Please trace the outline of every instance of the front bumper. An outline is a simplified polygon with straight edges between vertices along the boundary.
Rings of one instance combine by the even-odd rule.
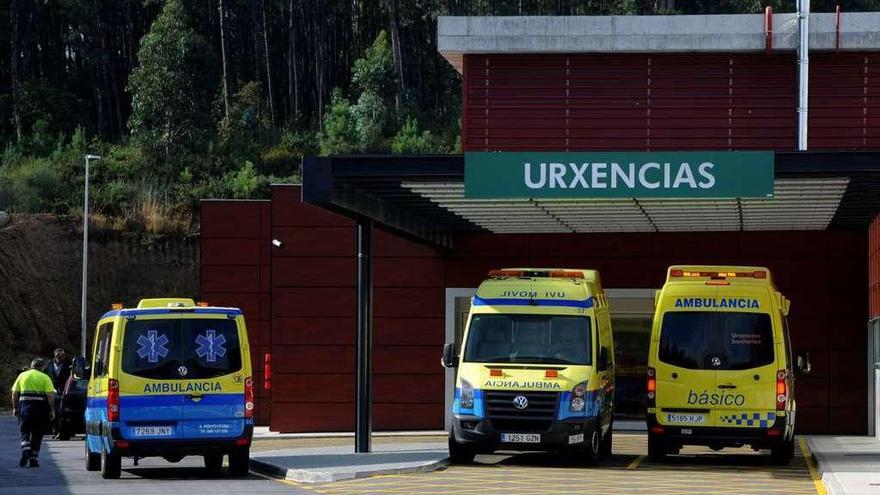
[[[770,448],[782,441],[789,440],[792,436],[786,422],[786,416],[779,416],[770,428],[742,427],[705,427],[673,426],[663,425],[661,430],[657,429],[659,425],[654,414],[648,414],[647,423],[649,434],[671,446],[696,445],[701,445],[713,447],[737,447],[749,444],[755,448]]]
[[[491,419],[465,415],[454,415],[452,433],[456,442],[478,453],[491,453],[497,451],[548,451],[581,450],[589,448],[590,435],[596,427],[598,417],[578,418],[572,418],[552,421],[547,429],[540,431],[500,431],[493,426]],[[502,433],[535,433],[541,436],[540,443],[510,443],[501,441]]]

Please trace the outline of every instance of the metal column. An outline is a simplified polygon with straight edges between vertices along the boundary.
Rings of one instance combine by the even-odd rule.
[[[357,226],[357,248],[358,252],[357,267],[357,303],[356,326],[357,330],[356,349],[356,401],[355,452],[360,453],[371,452],[371,446],[372,414],[371,416],[372,394],[371,380],[372,370],[371,362],[372,350],[372,225],[370,220],[359,220]]]

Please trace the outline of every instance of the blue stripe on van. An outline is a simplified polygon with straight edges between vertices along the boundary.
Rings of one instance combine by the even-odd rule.
[[[504,305],[527,306],[560,307],[589,308],[594,307],[595,298],[589,297],[584,300],[558,300],[514,298],[482,298],[475,295],[473,301],[473,306],[500,306]]]
[[[188,399],[188,396],[193,394],[174,394],[172,395],[124,395],[120,397],[120,407],[152,407],[175,406],[181,405],[183,399]],[[231,394],[205,393],[199,401],[192,401],[193,406],[241,405],[244,401],[244,393]]]

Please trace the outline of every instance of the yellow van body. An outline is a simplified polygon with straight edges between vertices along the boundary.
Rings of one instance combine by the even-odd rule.
[[[253,430],[253,384],[247,332],[243,315],[239,309],[196,305],[192,299],[180,298],[143,299],[136,308],[115,308],[102,316],[98,323],[94,338],[86,411],[86,465],[88,470],[100,470],[105,478],[118,478],[121,458],[159,456],[175,462],[187,455],[203,455],[207,469],[220,470],[224,454],[229,456],[230,475],[245,475],[248,470],[249,449]]]
[[[597,271],[541,268],[512,268],[492,271],[473,297],[460,355],[453,357],[451,343],[444,350],[444,365],[457,368],[453,409],[453,422],[449,440],[451,457],[454,462],[470,462],[476,453],[488,453],[499,450],[530,451],[540,450],[572,451],[585,456],[586,462],[597,462],[604,456],[610,455],[612,438],[611,425],[613,402],[613,343],[608,304]]]
[[[756,449],[770,448],[775,461],[786,464],[793,454],[793,441],[796,406],[794,398],[794,378],[787,325],[789,302],[774,286],[769,270],[763,266],[669,266],[665,285],[658,293],[650,343],[647,382],[649,455],[657,460],[687,444],[707,445],[715,449],[749,444]]]

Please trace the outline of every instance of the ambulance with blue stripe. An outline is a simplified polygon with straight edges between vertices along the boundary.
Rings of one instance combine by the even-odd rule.
[[[749,445],[756,450],[769,448],[773,462],[786,465],[793,456],[796,403],[794,395],[794,371],[809,372],[808,356],[802,355],[793,362],[787,320],[790,303],[775,286],[768,268],[749,266],[717,266],[689,265],[669,267],[665,284],[658,294],[650,344],[646,386],[647,400],[648,452],[651,459],[660,460],[667,454],[676,454],[683,445],[705,445],[715,450]]]
[[[189,299],[142,299],[136,308],[124,309],[119,304],[100,318],[95,333],[87,398],[85,456],[86,469],[93,471],[100,470],[103,478],[119,478],[122,457],[138,458],[159,456],[176,463],[187,455],[203,456],[206,469],[220,471],[224,455],[228,456],[230,476],[244,476],[249,470],[249,452],[253,429],[254,394],[247,334],[242,312],[238,308],[209,307]]]
[[[456,370],[452,426],[449,435],[450,459],[458,463],[472,462],[476,454],[498,451],[553,451],[570,453],[593,465],[611,454],[614,377],[613,360],[614,353],[609,308],[596,270],[533,268],[492,270],[473,298],[461,347],[451,343],[444,347],[443,364]]]

